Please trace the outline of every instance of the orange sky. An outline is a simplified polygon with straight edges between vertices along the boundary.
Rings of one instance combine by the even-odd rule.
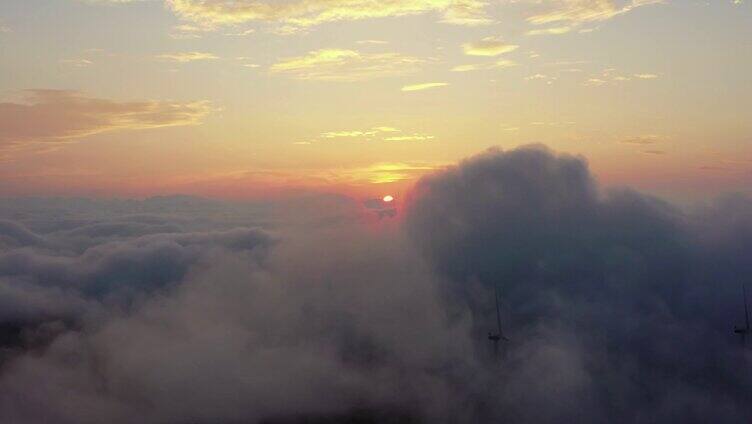
[[[604,185],[627,185],[679,199],[702,198],[724,191],[748,191],[752,175],[752,7],[745,1],[613,0],[418,0],[381,2],[298,0],[281,3],[258,0],[238,0],[233,7],[215,0],[142,0],[138,1],[10,0],[0,5],[0,195],[85,195],[142,197],[157,194],[182,193],[235,198],[276,195],[307,190],[339,192],[359,197],[401,196],[418,176],[494,146],[510,148],[534,142],[586,157]]]

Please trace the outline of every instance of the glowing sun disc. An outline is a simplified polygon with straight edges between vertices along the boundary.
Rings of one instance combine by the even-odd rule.
[[[386,195],[388,196],[384,196],[382,200],[387,203],[394,201],[394,197],[390,195]]]

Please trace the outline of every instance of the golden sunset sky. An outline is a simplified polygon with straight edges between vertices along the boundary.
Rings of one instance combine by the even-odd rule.
[[[677,199],[698,199],[724,191],[750,191],[752,180],[752,4],[745,0],[478,0],[4,0],[0,2],[0,195],[66,195],[143,196],[173,193],[239,198],[312,190],[343,193],[357,197],[401,195],[419,176],[495,145],[505,149],[541,142],[556,150],[585,156],[603,185],[632,187]]]

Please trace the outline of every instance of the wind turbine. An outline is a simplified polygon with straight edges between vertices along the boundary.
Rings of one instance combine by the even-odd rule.
[[[488,339],[492,341],[494,345],[494,355],[498,357],[499,343],[500,340],[509,341],[509,339],[503,334],[501,326],[500,308],[499,304],[498,285],[494,283],[495,303],[496,308],[497,328],[497,333],[489,332],[488,335]]]
[[[745,327],[734,327],[734,333],[741,335],[742,346],[746,348],[746,336],[751,333],[750,324],[749,311],[748,307],[746,289],[746,284],[742,283],[743,294],[745,317]]]

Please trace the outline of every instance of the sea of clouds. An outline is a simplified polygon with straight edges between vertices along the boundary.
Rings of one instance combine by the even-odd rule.
[[[420,180],[395,214],[337,195],[310,195],[266,201],[226,202],[186,197],[121,200],[58,198],[0,199],[0,423],[265,423],[390,422],[395,423],[744,422],[752,417],[752,342],[747,350],[732,328],[744,324],[742,284],[752,278],[752,198],[729,195],[688,211],[631,190],[604,190],[593,178],[584,159],[530,146],[508,151],[490,150]],[[494,287],[499,289],[504,330],[509,339],[495,356],[486,335],[496,327]]]

